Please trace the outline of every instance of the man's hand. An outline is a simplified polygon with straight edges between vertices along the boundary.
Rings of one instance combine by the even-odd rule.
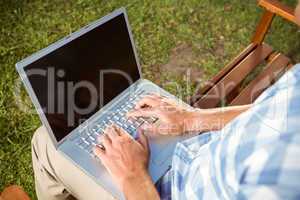
[[[151,134],[155,135],[159,134],[166,135],[180,135],[186,132],[186,124],[192,116],[192,112],[187,110],[187,108],[168,98],[155,94],[151,94],[146,96],[141,100],[137,103],[135,109],[127,114],[127,117],[131,118],[132,117],[154,117],[159,119],[154,124],[150,124],[146,123],[141,126],[141,129],[145,131],[147,134]]]
[[[113,125],[105,130],[105,133],[102,138],[98,138],[100,139],[104,148],[96,147],[94,151],[108,171],[117,185],[124,193],[127,199],[159,199],[158,194],[147,171],[148,167],[149,154],[150,154],[149,150],[147,137],[142,133],[140,131],[139,138],[135,140],[127,133],[124,130]]]
[[[188,133],[196,133],[215,130],[219,130],[225,126],[229,122],[234,118],[251,107],[251,105],[233,106],[224,108],[204,109],[189,109],[168,98],[160,96],[156,94],[148,95],[138,102],[134,110],[128,113],[127,117],[155,117],[159,120],[153,124],[143,124],[141,128],[143,130],[148,134],[159,135],[159,134],[166,135],[180,135]]]
[[[134,178],[134,177],[142,175],[143,176],[147,174],[147,171],[149,155],[148,141],[146,137],[143,133],[139,134],[138,140],[134,140],[131,136],[122,129],[117,127],[113,125],[105,130],[104,136],[100,139],[104,147],[104,149],[97,147],[95,148],[95,152],[118,185],[122,189],[125,182]]]

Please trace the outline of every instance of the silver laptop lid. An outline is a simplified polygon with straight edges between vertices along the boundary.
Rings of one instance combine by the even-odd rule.
[[[53,140],[56,145],[72,131],[132,84],[141,78],[141,72],[134,44],[125,9],[121,8],[57,42],[25,59],[16,64],[17,69],[44,125],[45,125]]]

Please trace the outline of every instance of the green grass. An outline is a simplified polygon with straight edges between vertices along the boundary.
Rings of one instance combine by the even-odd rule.
[[[15,89],[19,80],[14,65],[18,61],[88,23],[101,17],[115,9],[123,6],[127,8],[129,17],[142,66],[143,74],[149,79],[159,83],[163,87],[177,95],[179,91],[167,82],[174,81],[180,84],[185,92],[183,96],[190,94],[193,89],[185,88],[183,77],[176,76],[169,71],[163,71],[158,77],[155,68],[169,62],[171,52],[175,47],[184,44],[192,48],[195,55],[192,66],[203,71],[203,78],[207,79],[214,74],[248,44],[256,24],[261,14],[261,9],[256,6],[256,0],[168,0],[163,1],[153,0],[67,0],[1,0],[0,5],[0,148],[0,190],[10,184],[17,184],[23,186],[33,199],[35,199],[33,176],[31,164],[30,143],[31,137],[35,129],[41,125],[37,115],[24,112],[19,109],[15,100]],[[267,41],[275,48],[287,54],[296,62],[300,61],[300,34],[297,27],[280,19],[276,18]],[[23,91],[22,99],[30,105],[30,101]],[[288,4],[294,6],[297,0],[285,0]]]

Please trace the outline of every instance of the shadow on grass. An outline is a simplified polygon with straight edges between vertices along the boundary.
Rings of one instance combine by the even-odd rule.
[[[21,9],[26,3],[25,1],[19,0],[1,0],[0,5],[0,11],[2,14],[0,16],[15,12],[17,11],[15,10]]]

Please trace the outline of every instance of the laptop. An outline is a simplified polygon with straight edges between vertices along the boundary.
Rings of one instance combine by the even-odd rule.
[[[101,162],[93,153],[94,146],[100,143],[97,140],[108,126],[115,124],[122,128],[135,139],[138,127],[144,123],[154,123],[156,118],[148,118],[126,119],[126,113],[133,109],[136,103],[146,95],[150,93],[156,93],[173,99],[185,106],[190,107],[182,101],[148,80],[142,78],[141,70],[127,17],[126,10],[121,8],[73,33],[17,63],[16,68],[35,107],[40,118],[57,150],[114,196],[119,199],[124,199],[124,195],[117,187]],[[153,181],[157,182],[171,166],[172,156],[176,143],[188,137],[182,136],[167,137],[150,137],[149,144],[151,153],[148,169]]]

